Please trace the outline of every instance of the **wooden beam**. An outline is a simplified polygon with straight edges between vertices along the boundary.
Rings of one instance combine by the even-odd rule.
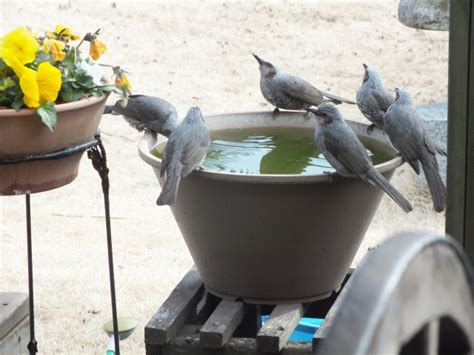
[[[176,287],[154,316],[149,321],[145,328],[145,343],[150,344],[166,344],[172,339],[180,327],[190,318],[196,315],[196,307],[204,292],[204,285],[197,270],[193,267]]]
[[[187,331],[185,335],[178,334],[169,344],[163,345],[146,345],[146,355],[208,355],[212,354],[225,355],[262,355],[261,351],[257,349],[256,340],[251,338],[231,338],[221,349],[207,349],[200,346],[199,335],[194,332]],[[278,355],[308,355],[312,353],[311,347],[311,343],[299,342],[288,342]]]
[[[473,228],[474,208],[473,202],[474,194],[472,179],[474,175],[474,121],[473,117],[474,113],[473,99],[474,93],[474,56],[472,12],[472,0],[452,0],[450,4],[449,72],[448,85],[448,149],[447,182],[448,193],[446,217],[446,232],[459,241],[468,254],[472,262],[474,262],[474,251],[472,247],[474,240]],[[471,64],[473,70],[468,70]],[[467,229],[472,232],[469,236]]]
[[[465,1],[471,3],[470,20],[469,67],[468,71],[469,75],[468,112],[466,119],[467,130],[466,131],[467,136],[466,153],[466,190],[465,197],[466,201],[465,212],[465,227],[463,245],[465,251],[470,259],[471,263],[474,263],[474,5],[472,0],[470,1]]]
[[[244,310],[245,308],[243,302],[222,300],[203,326],[200,330],[200,340],[201,346],[208,348],[220,348],[228,341],[244,317]]]
[[[257,345],[257,349],[262,352],[267,352],[278,353],[285,345],[292,333],[295,329],[304,313],[305,307],[301,304],[292,304],[290,305],[277,305],[274,309],[269,318],[262,326],[256,337]]]

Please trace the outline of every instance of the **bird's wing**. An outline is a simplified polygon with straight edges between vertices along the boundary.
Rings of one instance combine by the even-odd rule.
[[[381,90],[373,89],[371,90],[370,91],[371,95],[377,104],[377,105],[382,111],[386,112],[391,104],[395,101],[394,100],[393,96],[387,91],[385,90]]]
[[[440,147],[438,147],[428,134],[425,123],[416,110],[410,110],[410,114],[412,118],[412,120],[416,123],[423,138],[423,141],[425,146],[430,153],[434,155],[437,153],[441,154],[446,155],[446,152]]]
[[[350,127],[342,127],[342,131],[328,130],[324,137],[324,143],[326,148],[341,165],[350,173],[361,178],[368,172],[371,162],[365,148]]]
[[[126,107],[122,107],[122,100],[119,100],[114,106],[114,111],[120,113],[126,118],[130,125],[140,131],[150,131],[155,133],[162,133],[168,119],[175,119],[177,116],[176,110],[173,105],[161,98],[143,95],[132,95],[128,98]]]
[[[167,170],[171,162],[174,157],[174,155],[176,147],[176,140],[175,137],[177,136],[172,134],[168,140],[164,151],[163,156],[160,172],[160,176],[163,176],[164,174]]]
[[[186,142],[182,151],[180,161],[183,166],[182,176],[184,177],[188,175],[193,169],[201,163],[205,156],[208,150],[210,144],[210,140],[209,135],[206,128],[201,131],[191,139]]]
[[[156,120],[159,116],[167,117],[172,112],[176,112],[176,108],[167,101],[160,98],[142,95],[132,95],[128,98],[126,108],[121,105],[122,100],[119,100],[114,106],[114,110],[125,116],[132,118],[136,120],[149,121]]]
[[[286,75],[280,82],[282,91],[287,95],[297,100],[299,100],[309,104],[317,106],[324,101],[322,93],[316,88],[309,83],[302,79],[294,76]]]
[[[417,122],[414,109],[407,107],[398,107],[388,111],[386,115],[386,124],[385,128],[394,147],[399,151],[402,156],[413,168],[419,174],[419,168],[418,159],[419,161],[423,149],[424,139],[422,128]]]

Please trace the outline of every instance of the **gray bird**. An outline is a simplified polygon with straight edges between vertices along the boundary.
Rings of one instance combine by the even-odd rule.
[[[262,59],[257,54],[252,54],[259,63],[260,77],[260,85],[261,91],[265,99],[270,103],[275,106],[274,114],[277,114],[279,108],[291,110],[301,110],[309,108],[311,106],[317,106],[324,102],[331,102],[338,104],[343,102],[351,104],[356,104],[353,101],[324,92],[316,88],[306,81],[298,77],[284,73],[277,68],[271,63]]]
[[[142,131],[153,134],[156,138],[157,133],[168,137],[173,130],[174,130],[178,123],[176,110],[172,104],[160,98],[146,95],[131,95],[126,99],[120,99],[113,105],[107,105],[104,110],[104,114],[121,114],[131,126],[141,132]]]
[[[370,133],[373,129],[375,127],[382,129],[384,128],[384,117],[385,113],[389,107],[394,101],[394,97],[385,89],[380,78],[379,73],[375,70],[370,68],[365,64],[363,64],[365,71],[363,82],[356,95],[357,104],[360,110],[367,119],[373,123],[368,127],[367,132]]]
[[[347,177],[357,177],[369,185],[379,187],[384,191],[406,212],[412,211],[412,206],[373,166],[365,148],[362,144],[353,130],[348,126],[337,107],[329,103],[323,103],[317,109],[311,108],[307,110],[316,115],[317,121],[315,136],[315,142],[324,156],[340,175]]]
[[[211,142],[209,132],[205,125],[200,109],[197,107],[191,107],[184,120],[172,132],[167,143],[163,157],[160,174],[162,176],[166,173],[164,186],[160,195],[157,201],[157,205],[171,205],[175,202],[179,185],[181,178],[185,177],[201,164],[205,157]]]
[[[403,105],[410,106],[413,108],[413,102],[411,97],[409,93],[405,91],[397,100],[399,105]],[[435,143],[435,148],[437,153],[444,156],[447,156],[447,152],[440,146],[437,143],[433,142],[434,145]],[[423,121],[420,117],[418,120],[420,124],[424,127]],[[396,92],[401,90],[399,88],[395,88]]]
[[[436,156],[437,148],[429,136],[423,124],[414,107],[411,103],[410,93],[396,88],[396,97],[395,101],[389,108],[385,116],[385,131],[389,137],[393,145],[416,172],[420,175],[420,162],[424,172],[432,198],[434,209],[437,213],[444,210],[446,201],[446,188],[439,173],[438,161]]]

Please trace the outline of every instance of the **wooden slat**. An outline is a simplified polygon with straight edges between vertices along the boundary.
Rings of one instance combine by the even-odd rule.
[[[256,340],[251,338],[231,338],[225,346],[217,350],[206,349],[200,346],[199,340],[199,336],[188,331],[186,335],[177,335],[169,344],[163,345],[146,345],[146,355],[208,355],[212,354],[227,355],[262,355],[261,351],[257,350]],[[311,345],[310,343],[298,342],[289,342],[281,351],[278,355],[308,355],[312,354]]]
[[[234,333],[234,337],[247,338],[255,338],[262,325],[261,317],[262,315],[262,306],[258,305],[245,303],[244,318],[239,326]]]
[[[222,300],[203,326],[200,330],[200,338],[201,346],[208,348],[220,348],[228,341],[244,317],[244,304],[239,301],[234,302],[232,301]]]
[[[466,194],[467,174],[467,152],[468,146],[467,142],[469,126],[468,127],[469,115],[471,115],[471,129],[474,129],[472,106],[469,101],[473,94],[474,87],[470,87],[474,83],[468,78],[474,76],[474,66],[468,71],[470,51],[471,53],[471,63],[474,58],[473,49],[471,45],[471,16],[472,0],[464,0],[462,1],[451,1],[450,6],[449,70],[448,91],[448,148],[447,181],[448,194],[446,216],[446,232],[458,240],[462,246],[466,248],[466,216],[466,207],[467,198]],[[474,256],[472,253],[470,257],[473,263]],[[468,112],[471,105],[471,113]],[[473,164],[470,169],[474,169]],[[470,199],[474,198],[472,194]]]
[[[295,304],[291,305],[277,305],[270,315],[268,320],[263,324],[257,335],[257,350],[264,352],[270,352],[277,353],[284,347],[291,334],[297,326],[304,313],[304,306],[301,304]]]
[[[222,299],[206,291],[203,298],[197,306],[197,315],[195,321],[192,323],[203,325],[214,311]]]
[[[197,270],[193,267],[176,287],[154,316],[149,321],[145,328],[145,342],[148,344],[164,344],[170,341],[176,333],[180,326],[182,326],[190,317],[195,316],[196,310],[196,306],[204,293],[204,286]]]

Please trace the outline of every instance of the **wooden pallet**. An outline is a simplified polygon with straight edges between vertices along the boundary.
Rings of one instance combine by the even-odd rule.
[[[222,299],[207,292],[197,270],[193,267],[176,287],[167,299],[145,327],[146,355],[157,355],[192,354],[198,355],[211,354],[242,355],[250,355],[264,353],[280,353],[285,355],[310,354],[324,338],[330,326],[335,312],[342,298],[338,296],[344,293],[344,286],[340,292],[335,292],[329,298],[307,304],[275,305],[255,305],[236,300],[231,301]],[[324,324],[314,336],[312,343],[287,341],[303,316],[325,318]],[[262,327],[260,315],[269,315],[268,319]],[[344,280],[344,285],[351,273]]]

